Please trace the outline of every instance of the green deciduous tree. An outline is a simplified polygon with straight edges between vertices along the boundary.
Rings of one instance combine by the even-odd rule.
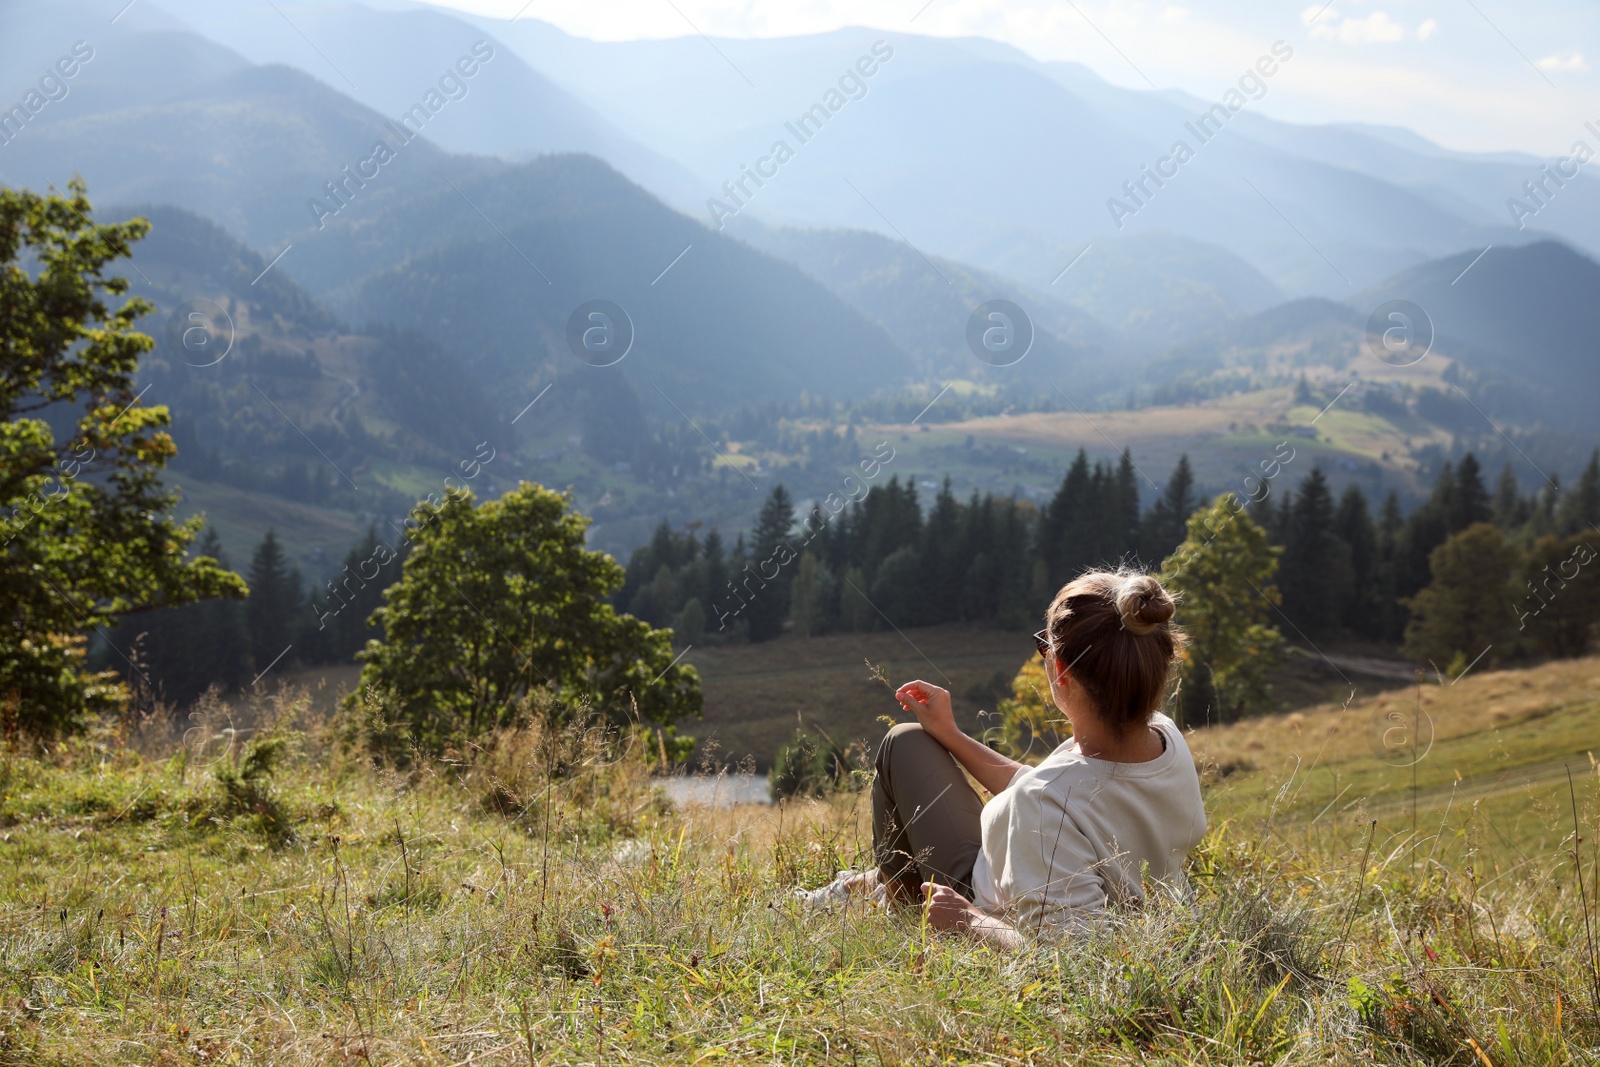
[[[1554,657],[1574,657],[1586,654],[1593,646],[1600,617],[1600,537],[1591,532],[1560,539],[1552,537],[1541,538],[1530,550],[1513,610],[1519,629],[1535,652]]]
[[[1184,655],[1180,712],[1187,726],[1228,719],[1266,710],[1269,694],[1266,675],[1280,653],[1284,641],[1269,619],[1280,594],[1272,583],[1281,550],[1269,544],[1265,529],[1248,516],[1236,496],[1227,492],[1189,518],[1185,540],[1163,565],[1161,580],[1180,595],[1177,619],[1190,638]]]
[[[1001,750],[1016,759],[1036,762],[1051,752],[1072,735],[1071,725],[1052,697],[1042,657],[1034,656],[1024,663],[1010,683],[1010,694],[998,703],[996,710],[999,722],[997,743]]]
[[[1404,653],[1457,673],[1472,662],[1495,663],[1508,651],[1515,631],[1514,607],[1523,600],[1514,580],[1520,565],[1519,554],[1497,527],[1480,521],[1451,536],[1430,554],[1431,582],[1407,602],[1412,616],[1406,628]]]
[[[831,593],[831,577],[826,569],[819,565],[813,553],[807,552],[800,557],[792,590],[791,623],[796,636],[807,637],[821,633],[826,619],[826,609]]]
[[[524,482],[497,500],[475,507],[471,492],[451,490],[431,521],[416,529],[398,582],[385,591],[385,604],[372,615],[386,635],[362,651],[361,692],[352,696],[348,708],[375,707],[405,727],[413,742],[430,749],[475,736],[511,721],[528,697],[555,701],[563,714],[601,717],[622,725],[636,717],[661,727],[700,711],[701,691],[696,669],[674,661],[671,630],[658,630],[630,615],[619,615],[606,598],[623,582],[624,570],[611,556],[583,547],[588,518],[572,510],[567,496]]]
[[[90,713],[117,709],[127,696],[113,674],[87,672],[84,662],[85,637],[124,615],[214,596],[244,596],[245,583],[209,557],[185,559],[186,546],[201,532],[201,518],[180,524],[170,516],[177,499],[160,485],[160,471],[175,453],[165,406],[141,407],[134,379],[139,359],[154,343],[133,325],[153,307],[141,298],[129,298],[113,311],[104,298],[126,293],[128,281],[103,272],[149,229],[143,219],[96,226],[82,182],[73,181],[66,196],[42,196],[0,188],[0,539],[0,705],[9,706],[19,727],[43,735],[73,729]]]

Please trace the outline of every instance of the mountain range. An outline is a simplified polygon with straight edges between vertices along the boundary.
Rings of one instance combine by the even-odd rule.
[[[163,314],[196,299],[238,311],[241,352],[201,388],[164,354],[150,372],[171,394],[196,485],[264,442],[272,458],[257,488],[349,514],[391,511],[473,443],[494,435],[531,474],[570,442],[625,468],[666,424],[728,470],[730,439],[705,420],[807,395],[855,405],[964,380],[985,391],[1051,402],[1063,383],[1089,408],[1119,402],[1125,392],[1212,373],[1240,350],[1317,352],[1318,331],[1337,330],[1344,367],[1369,316],[1385,300],[1410,299],[1431,317],[1438,353],[1474,376],[1489,425],[1590,435],[1600,390],[1596,345],[1600,185],[1580,174],[1519,230],[1504,206],[1540,163],[1525,155],[1452,153],[1400,128],[1287,125],[1244,107],[1202,141],[1193,126],[1215,101],[1115,88],[1077,65],[1040,62],[997,42],[896,35],[861,29],[778,40],[582,41],[529,17],[507,22],[403,3],[200,3],[0,2],[0,100],[17,100],[57,56],[81,40],[94,51],[66,92],[0,145],[0,183],[44,189],[80,172],[107,213],[143,210],[157,227],[134,260]],[[973,307],[999,297],[1021,306],[1033,322],[1034,348],[1013,368],[976,361],[966,339]],[[615,367],[575,358],[569,325],[580,307],[600,298],[624,309],[633,346]],[[316,491],[290,470],[316,457],[308,442],[329,450],[342,475]],[[1161,185],[1141,178],[1181,138],[1195,154]],[[642,512],[669,506],[654,489],[636,495],[615,536],[637,537]],[[754,502],[718,498],[716,518],[754,510]],[[260,398],[280,378],[276,428]],[[530,409],[547,385],[567,400]],[[789,142],[793,158],[772,164],[776,140]],[[1115,225],[1106,204],[1137,206]],[[762,184],[747,175],[763,164],[778,167]]]

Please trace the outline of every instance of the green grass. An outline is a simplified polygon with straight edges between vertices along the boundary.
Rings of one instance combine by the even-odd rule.
[[[1555,1064],[1600,1062],[1600,1033],[1570,852],[1570,817],[1558,818],[1565,782],[1538,781],[1531,794],[1491,782],[1500,769],[1536,769],[1569,757],[1595,734],[1596,660],[1469,678],[1429,696],[1440,736],[1418,773],[1434,791],[1463,773],[1451,822],[1409,834],[1409,781],[1356,742],[1408,694],[1193,734],[1193,747],[1209,762],[1255,760],[1206,786],[1213,832],[1191,861],[1195,901],[1151,906],[1115,928],[1006,957],[924,928],[914,913],[802,913],[786,895],[866,856],[868,802],[857,794],[768,808],[674,810],[651,782],[646,751],[574,731],[523,731],[409,772],[367,765],[331,748],[304,700],[235,709],[206,706],[182,740],[112,730],[41,753],[7,752],[0,777],[0,1064],[681,1064],[735,1061],[890,1064],[1323,1063]],[[272,784],[230,792],[217,772],[240,763],[228,721],[293,742]],[[1504,802],[1503,829],[1539,862],[1519,865],[1485,853],[1470,808]],[[1370,808],[1319,821],[1323,767],[1371,792]],[[1576,765],[1586,876],[1593,876],[1592,829],[1600,810],[1600,776]],[[1281,760],[1297,752],[1302,770],[1284,790]],[[1365,817],[1382,817],[1369,852]]]
[[[1271,820],[1281,834],[1332,832],[1349,848],[1376,819],[1380,846],[1419,848],[1454,859],[1474,854],[1498,872],[1517,864],[1548,863],[1573,832],[1567,770],[1575,776],[1584,827],[1594,827],[1595,756],[1600,756],[1600,658],[1550,663],[1531,669],[1474,673],[1454,684],[1399,688],[1345,705],[1326,704],[1297,712],[1199,732],[1192,743],[1198,763],[1209,769],[1211,802],[1250,823]]]

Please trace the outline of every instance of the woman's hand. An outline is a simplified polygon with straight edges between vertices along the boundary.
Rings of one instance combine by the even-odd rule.
[[[947,742],[960,732],[954,720],[950,694],[947,690],[917,679],[902,686],[894,694],[901,706],[914,714],[928,735],[948,747]]]
[[[954,889],[932,883],[923,883],[924,909],[929,924],[941,931],[958,932],[1000,951],[1017,951],[1025,946],[1024,940],[1016,930],[1003,920],[980,911],[965,897]]]
[[[976,910],[968,899],[952,888],[932,883],[923,883],[924,907],[929,924],[939,931],[966,931],[976,916]]]

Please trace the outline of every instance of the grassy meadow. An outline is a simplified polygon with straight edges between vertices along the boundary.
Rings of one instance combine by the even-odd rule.
[[[1190,1063],[1566,1064],[1600,1062],[1592,925],[1600,778],[1587,753],[1600,737],[1600,658],[1421,687],[1429,749],[1389,730],[1418,707],[1413,689],[1192,733],[1213,829],[1191,862],[1194,900],[1161,902],[1103,931],[1007,957],[925,928],[915,913],[799,911],[788,895],[866,857],[870,835],[864,795],[728,809],[672,806],[652,777],[648,747],[580,731],[527,728],[415,769],[379,768],[340,752],[310,694],[282,693],[249,706],[203,705],[182,736],[131,721],[44,752],[8,751],[0,775],[0,1064],[211,1064]]]

